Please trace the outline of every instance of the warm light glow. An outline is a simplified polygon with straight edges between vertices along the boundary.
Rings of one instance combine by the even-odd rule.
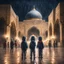
[[[52,39],[56,39],[56,36],[52,35],[51,38]]]
[[[8,38],[10,37],[8,36],[10,35],[6,34],[4,35],[3,36],[3,37]]]
[[[51,63],[54,64],[55,62],[55,56],[54,49],[52,53]]]
[[[17,52],[17,63],[20,63],[21,58],[20,57],[21,53],[19,52]]]
[[[48,37],[44,40],[43,41],[46,45],[49,41],[50,40],[55,40],[56,38],[57,37],[53,35],[50,37]]]
[[[8,54],[5,54],[4,60],[4,64],[9,64],[9,59]]]
[[[15,37],[15,39],[19,41],[21,44],[21,39],[19,37]]]
[[[32,34],[29,39],[30,41],[31,39],[31,37],[34,36],[36,40],[37,37],[33,34]]]
[[[44,41],[43,39],[43,42],[46,42],[50,40],[51,39],[47,37]]]
[[[28,46],[30,44],[31,38],[33,35],[35,37],[35,41],[37,46],[38,38],[39,37],[36,37],[33,33],[30,37],[28,43],[29,41]]]
[[[48,40],[56,39],[56,36],[52,35],[51,37],[47,37],[43,42],[50,41]]]

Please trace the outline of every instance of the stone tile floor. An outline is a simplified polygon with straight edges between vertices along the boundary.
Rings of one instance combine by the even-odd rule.
[[[21,58],[22,56],[21,57],[22,52],[20,48],[15,49],[15,48],[12,50],[11,51],[8,47],[7,49],[0,48],[0,64],[64,64],[64,48],[57,47],[59,48],[54,48],[48,49],[50,48],[44,48],[43,53],[43,57],[41,61],[39,61],[38,54],[38,50],[36,48],[36,55],[35,60],[31,62],[30,59],[30,50],[28,49],[27,51],[26,60],[23,61]]]

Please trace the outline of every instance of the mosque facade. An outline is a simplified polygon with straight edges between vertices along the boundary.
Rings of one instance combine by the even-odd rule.
[[[20,21],[19,22],[19,18],[14,11],[11,5],[0,5],[0,42],[4,42],[5,39],[8,43],[9,41],[10,43],[11,39],[15,39],[13,40],[18,39],[18,41],[20,37],[20,40],[22,36],[26,36],[27,40],[29,40],[32,35],[36,36],[37,37],[42,36],[43,40],[46,40],[48,43],[50,40],[53,46],[53,44],[56,40],[57,41],[59,45],[63,46],[64,45],[63,41],[64,43],[64,7],[63,9],[64,3],[59,3],[56,7],[56,8],[52,10],[52,11],[48,17],[48,22],[47,22],[44,20],[43,19],[41,13],[39,12],[34,8],[26,14],[25,19],[26,20]]]
[[[46,33],[48,30],[48,22],[47,22],[44,20],[42,20],[42,16],[35,8],[33,9],[27,13],[25,18],[27,19],[22,21],[24,22],[19,22],[19,25],[21,29],[20,30],[21,34],[26,36],[27,38],[28,39],[29,39],[31,35],[35,35],[37,37],[42,36],[44,40],[46,37]]]
[[[0,42],[3,42],[5,39],[8,43],[9,41],[10,43],[11,39],[15,39],[13,40],[18,39],[20,38],[20,40],[22,36],[26,36],[27,40],[29,40],[30,36],[35,35],[37,37],[42,36],[44,40],[47,36],[48,26],[48,22],[47,22],[44,20],[42,20],[42,15],[39,13],[41,12],[39,12],[34,8],[26,14],[25,18],[27,18],[25,20],[21,21],[19,21],[19,18],[15,13],[11,5],[0,5],[0,31],[1,29],[0,34],[0,40],[1,38]]]

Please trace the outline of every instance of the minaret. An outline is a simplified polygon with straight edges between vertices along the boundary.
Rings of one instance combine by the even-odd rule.
[[[35,8],[35,4],[33,7],[33,10],[37,10]]]

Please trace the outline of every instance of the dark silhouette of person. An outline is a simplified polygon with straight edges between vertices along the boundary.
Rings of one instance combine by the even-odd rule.
[[[17,48],[17,40],[15,40],[15,48]]]
[[[58,47],[58,43],[56,39],[55,44],[56,42],[56,47]]]
[[[3,43],[3,48],[6,49],[6,39]]]
[[[37,46],[39,54],[39,59],[42,59],[42,52],[44,48],[44,45],[42,41],[42,37],[39,37],[38,40],[39,40]]]
[[[54,48],[59,46],[58,45],[57,40],[56,39],[53,44]]]
[[[26,41],[26,37],[24,36],[23,35],[21,44],[22,54],[22,59],[25,60],[26,58],[26,53],[28,46]]]
[[[52,46],[51,42],[50,40],[48,44],[49,48],[53,47]]]
[[[56,47],[55,40],[53,44],[54,48]]]
[[[9,49],[9,42],[7,44]]]
[[[33,56],[35,60],[35,48],[36,44],[35,41],[35,37],[33,35],[31,38],[30,46],[29,44],[30,50],[30,57],[31,61]]]
[[[14,43],[11,39],[10,48],[13,49],[14,47]]]

